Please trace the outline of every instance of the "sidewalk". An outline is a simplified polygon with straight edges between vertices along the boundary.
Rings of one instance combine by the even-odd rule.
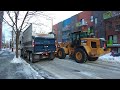
[[[38,74],[38,72],[33,69],[30,65],[31,64],[29,64],[24,60],[19,57],[20,58],[16,58],[15,54],[13,51],[12,53],[10,49],[7,49],[5,50],[0,51],[1,55],[0,53],[0,79],[44,79],[43,77]]]

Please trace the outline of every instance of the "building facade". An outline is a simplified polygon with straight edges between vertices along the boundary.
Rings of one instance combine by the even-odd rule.
[[[58,33],[57,37],[58,37],[57,41],[58,39],[58,42],[62,42],[62,32],[63,22],[59,22],[57,27]]]
[[[93,30],[95,34],[96,37],[99,38],[106,38],[105,30],[104,21],[103,14],[107,11],[92,11],[92,15],[94,20],[93,23],[94,23],[93,26],[94,30]]]
[[[76,28],[77,32],[79,30],[85,32],[89,33],[87,34],[93,33],[93,20],[92,11],[84,11],[78,14],[78,22],[76,24],[77,30]]]
[[[3,16],[3,11],[0,11],[0,51],[2,47],[2,28]]]
[[[57,37],[59,42],[60,41],[65,42],[69,40],[68,35],[70,32],[77,31],[81,31],[86,32],[89,36],[92,32],[95,36],[95,37],[100,38],[105,38],[107,41],[107,46],[111,48],[113,50],[120,53],[120,11],[84,11],[82,12],[77,14],[59,23],[58,24],[53,26],[54,29],[55,27],[55,31],[58,37]]]
[[[104,14],[104,18],[105,30],[106,34],[107,46],[111,48],[113,50],[118,53],[120,53],[120,11],[109,11],[105,13]]]

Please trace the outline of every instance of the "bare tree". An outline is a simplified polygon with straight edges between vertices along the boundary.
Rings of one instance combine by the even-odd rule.
[[[7,15],[9,18],[7,19],[3,17],[3,20],[10,26],[11,26],[16,36],[16,58],[18,58],[18,47],[20,32],[28,25],[26,24],[25,26],[25,21],[29,21],[31,17],[35,15],[37,12],[38,11],[4,11],[8,14]],[[20,14],[21,12],[25,14],[22,16]],[[20,19],[21,23],[20,25],[19,21]],[[7,20],[9,19],[10,21]]]
[[[3,11],[7,14],[8,18],[3,17],[4,22],[5,22],[10,26],[11,26],[16,36],[16,58],[18,58],[18,48],[19,38],[21,31],[27,27],[28,25],[29,24],[30,24],[29,20],[34,16],[38,16],[42,17],[43,16],[45,18],[51,18],[47,15],[43,13],[45,12],[38,11],[40,12],[36,11]],[[42,24],[40,25],[45,25],[43,24]],[[22,13],[24,14],[21,14]]]

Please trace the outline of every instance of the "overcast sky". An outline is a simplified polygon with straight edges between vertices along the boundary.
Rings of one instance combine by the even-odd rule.
[[[47,16],[53,17],[53,25],[54,25],[60,22],[61,21],[62,21],[72,16],[81,12],[82,11],[45,11],[45,14],[49,15]],[[41,26],[38,27],[41,29],[39,29],[42,33],[43,32],[47,33],[51,31],[52,27],[52,21],[44,18],[41,18],[40,16],[38,17],[32,18],[34,19],[33,22],[39,22],[45,24]],[[11,33],[10,32],[12,29],[7,25],[3,23],[3,32],[5,33],[5,37],[6,41],[8,40],[9,41],[11,37]],[[38,29],[36,30],[38,31]]]

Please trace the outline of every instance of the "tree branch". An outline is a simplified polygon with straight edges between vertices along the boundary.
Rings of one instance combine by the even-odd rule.
[[[8,10],[7,13],[9,17],[13,23],[14,24],[16,23],[14,22],[12,16],[11,18],[10,14]]]
[[[27,11],[24,18],[22,22],[21,27],[19,31],[21,32],[22,28],[23,25],[25,20],[28,15],[29,11]]]
[[[4,19],[4,16],[3,19],[9,26],[12,26],[10,27],[14,30],[15,34],[16,32],[14,29],[14,25],[9,24],[7,20]]]

